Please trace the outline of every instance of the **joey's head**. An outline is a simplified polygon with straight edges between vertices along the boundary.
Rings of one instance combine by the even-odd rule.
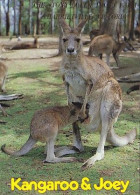
[[[84,122],[85,119],[88,118],[89,107],[90,107],[88,103],[86,106],[86,111],[87,117],[83,119],[84,118],[81,118],[79,119],[79,114],[81,110],[83,104],[79,102],[72,102],[72,104],[70,106],[70,117],[72,121],[73,119],[73,122],[78,120],[81,122]]]
[[[82,30],[86,23],[86,20],[82,21],[76,28],[72,28],[66,23],[64,19],[61,19],[60,22],[61,29],[63,34],[62,40],[62,44],[63,52],[68,56],[75,56],[79,54],[82,50],[82,45],[81,34]]]

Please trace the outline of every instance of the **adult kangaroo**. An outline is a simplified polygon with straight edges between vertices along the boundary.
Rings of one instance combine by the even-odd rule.
[[[115,80],[114,75],[107,64],[101,60],[95,57],[85,56],[83,53],[81,36],[81,32],[86,22],[87,21],[82,21],[75,29],[71,28],[66,24],[65,20],[61,19],[60,23],[63,33],[62,43],[63,53],[62,62],[60,71],[61,71],[66,88],[67,95],[69,105],[73,102],[78,102],[82,103],[84,102],[87,90],[87,84],[89,81],[92,83],[92,87],[87,99],[89,106],[89,122],[85,129],[89,128],[93,130],[100,130],[100,139],[98,147],[95,155],[90,158],[83,164],[82,168],[84,169],[92,166],[96,161],[104,158],[104,147],[106,140],[115,146],[123,146],[129,143],[132,143],[135,138],[136,134],[136,130],[132,130],[124,136],[120,137],[114,133],[113,125],[117,120],[122,108],[122,93],[119,85],[117,81]],[[74,123],[73,126],[74,142],[74,146],[78,148],[81,151],[83,151],[83,147],[81,141],[80,130],[79,132],[78,124]],[[68,153],[72,153],[72,151],[65,151],[60,154],[63,155]]]
[[[89,49],[88,55],[91,56],[94,54],[101,57],[99,58],[102,59],[102,54],[105,53],[106,55],[106,62],[110,67],[110,57],[111,53],[112,53],[118,67],[120,67],[120,63],[119,56],[123,49],[127,48],[128,50],[133,51],[134,49],[132,45],[131,45],[129,41],[125,36],[123,41],[121,43],[114,40],[112,36],[105,34],[104,35],[100,35],[95,37],[91,42]]]

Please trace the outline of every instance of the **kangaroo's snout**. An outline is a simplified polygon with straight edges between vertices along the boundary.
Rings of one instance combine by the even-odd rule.
[[[68,48],[67,49],[68,54],[69,53],[73,53],[74,51],[74,47],[70,47]]]

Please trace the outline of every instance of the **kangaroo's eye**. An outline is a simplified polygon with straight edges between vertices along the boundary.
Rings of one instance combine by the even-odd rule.
[[[74,39],[78,42],[80,42],[80,38],[78,38]]]
[[[66,42],[68,39],[67,38],[63,38],[63,42]]]

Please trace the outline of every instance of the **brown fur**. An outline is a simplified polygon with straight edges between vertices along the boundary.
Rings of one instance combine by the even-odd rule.
[[[30,135],[28,140],[27,141],[19,151],[15,152],[13,152],[5,148],[5,144],[1,147],[2,151],[13,156],[20,156],[24,155],[30,151],[33,147],[36,142],[38,141],[47,143],[47,155],[45,161],[46,162],[68,162],[75,161],[76,159],[72,157],[61,158],[57,158],[54,153],[54,145],[56,137],[58,133],[59,129],[78,120],[78,115],[80,111],[82,105],[78,103],[72,103],[75,104],[71,106],[71,108],[68,106],[59,106],[48,108],[46,108],[36,112],[33,117],[31,122],[30,129]]]
[[[5,82],[8,69],[6,65],[2,62],[0,60],[0,91],[4,92],[5,90]]]

